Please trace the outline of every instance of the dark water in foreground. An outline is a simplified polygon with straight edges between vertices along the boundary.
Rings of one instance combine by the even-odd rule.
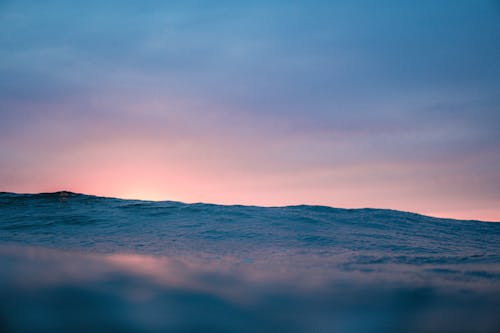
[[[440,219],[396,211],[368,209],[350,210],[313,206],[270,208],[121,200],[60,192],[51,194],[27,195],[0,193],[0,332],[363,332],[500,332],[500,224]]]

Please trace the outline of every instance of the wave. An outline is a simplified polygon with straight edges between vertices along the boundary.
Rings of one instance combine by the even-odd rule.
[[[78,246],[79,237],[73,236],[83,234],[108,243],[109,247],[125,250],[137,243],[147,244],[146,248],[157,254],[164,246],[165,242],[206,242],[208,247],[215,240],[220,243],[238,241],[244,246],[254,246],[262,247],[280,245],[291,248],[302,247],[325,247],[358,250],[373,250],[396,251],[400,253],[436,253],[447,254],[496,252],[499,241],[500,224],[435,218],[401,211],[374,209],[342,209],[320,206],[257,207],[236,205],[230,206],[197,203],[191,204],[169,201],[160,202],[118,199],[92,196],[68,192],[25,194],[0,193],[0,240],[21,241],[39,245],[51,245],[56,243],[66,247]],[[129,241],[122,246],[117,245],[124,239]]]
[[[496,332],[500,326],[497,315],[500,309],[500,224],[436,218],[401,211],[377,209],[343,209],[321,206],[260,207],[235,205],[191,204],[169,201],[158,202],[98,197],[68,192],[33,194],[4,193],[0,194],[0,331],[11,332],[118,331],[137,332],[194,331],[251,332],[283,331],[296,332],[320,331],[371,332],[403,331],[408,332]],[[443,316],[455,319],[443,321]]]

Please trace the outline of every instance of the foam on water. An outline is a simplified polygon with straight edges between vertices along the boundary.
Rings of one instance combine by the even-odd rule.
[[[497,332],[500,327],[500,224],[432,218],[412,213],[374,209],[338,209],[319,206],[259,207],[138,201],[96,197],[65,192],[35,195],[0,193],[0,330],[13,332],[96,331],[158,332],[169,331],[334,331],[351,332],[402,331]]]

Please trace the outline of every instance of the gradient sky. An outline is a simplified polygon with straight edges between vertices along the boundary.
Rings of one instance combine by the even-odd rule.
[[[438,216],[500,221],[500,5],[498,1],[453,0],[445,1],[189,1],[10,1],[0,0],[0,191],[37,192],[64,190],[117,197],[196,202],[255,204],[259,205],[318,204],[340,207],[374,207],[400,209]]]

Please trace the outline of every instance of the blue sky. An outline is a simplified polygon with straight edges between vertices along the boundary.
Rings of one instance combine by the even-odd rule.
[[[0,190],[34,192],[65,188],[99,194],[173,200],[261,204],[317,203],[343,207],[375,206],[416,211],[443,216],[500,220],[500,4],[494,1],[42,1],[0,1],[0,115]]]

